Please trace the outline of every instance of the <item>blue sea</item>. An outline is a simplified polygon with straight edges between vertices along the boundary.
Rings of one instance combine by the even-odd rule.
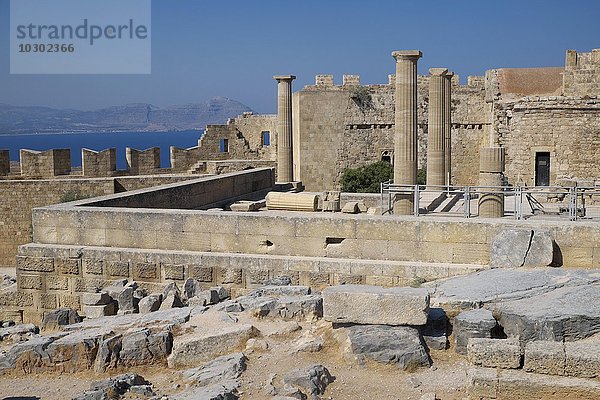
[[[81,149],[85,148],[98,151],[114,147],[117,151],[117,169],[126,169],[125,147],[130,147],[141,150],[153,147],[161,147],[161,167],[165,168],[170,167],[170,146],[185,148],[196,146],[199,139],[203,132],[198,130],[189,131],[159,132],[107,132],[95,133],[91,132],[79,133],[30,134],[24,135],[0,135],[0,149],[9,149],[11,160],[19,161],[19,149],[26,149],[42,151],[54,148],[71,148],[72,167],[81,166]]]

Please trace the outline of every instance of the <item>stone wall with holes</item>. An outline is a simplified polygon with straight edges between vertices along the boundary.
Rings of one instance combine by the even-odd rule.
[[[511,184],[524,183],[530,186],[535,185],[535,162],[536,152],[550,152],[550,184],[559,184],[566,180],[574,180],[587,185],[600,181],[600,139],[600,97],[595,96],[586,98],[574,97],[557,97],[526,97],[515,101],[497,102],[494,112],[494,128],[499,136],[500,144],[506,147],[506,176]]]
[[[194,178],[190,176],[172,175],[159,176],[85,179],[79,178],[36,180],[0,180],[0,240],[0,266],[14,266],[18,246],[32,241],[32,208],[84,198],[110,194]]]
[[[320,190],[338,187],[344,168],[355,168],[381,160],[384,152],[393,154],[394,140],[395,76],[390,74],[388,84],[359,86],[359,78],[346,79],[342,85],[335,85],[332,75],[318,75],[314,86],[307,86],[294,95],[294,143],[298,144],[294,150],[295,164],[295,173],[309,190]],[[459,85],[459,77],[454,75],[452,90],[452,139],[453,175],[453,182],[460,185],[473,184],[477,182],[479,147],[489,131],[490,119],[485,107],[485,90],[483,77],[469,77],[466,85]],[[426,165],[429,82],[428,76],[418,76],[418,164],[420,168]]]
[[[357,283],[393,286],[467,273],[488,267],[491,243],[500,230],[510,227],[548,229],[556,240],[564,267],[600,267],[600,227],[595,223],[587,222],[494,220],[490,221],[441,218],[431,221],[422,218],[315,213],[271,212],[245,213],[206,211],[107,209],[87,207],[81,209],[49,207],[34,212],[34,242],[21,247],[17,259],[18,292],[0,297],[0,304],[25,311],[25,320],[38,320],[44,312],[59,306],[81,310],[80,294],[93,292],[120,278],[133,279],[152,292],[158,290],[167,283],[174,281],[180,284],[187,278],[199,279],[205,286],[224,285],[235,293],[258,285],[273,277],[284,275],[292,277],[292,283],[309,285],[316,289],[332,284]]]

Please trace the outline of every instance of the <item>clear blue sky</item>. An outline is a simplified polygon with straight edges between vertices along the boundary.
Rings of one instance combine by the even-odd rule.
[[[152,0],[152,75],[43,75],[29,76],[9,74],[9,0],[0,0],[0,102],[18,105],[41,105],[62,108],[92,109],[110,105],[141,102],[162,106],[203,101],[215,96],[224,96],[239,100],[259,112],[274,112],[276,108],[276,85],[271,76],[277,74],[295,74],[294,91],[314,82],[314,74],[334,73],[336,82],[341,82],[341,74],[360,74],[363,83],[383,83],[394,70],[393,50],[420,49],[424,55],[419,64],[419,72],[424,75],[430,67],[447,67],[459,74],[464,83],[467,75],[482,75],[487,68],[503,67],[564,66],[565,49],[585,51],[600,47],[600,0],[505,0],[411,1],[389,0],[380,1],[352,0],[339,1],[229,0],[216,1],[194,0]]]

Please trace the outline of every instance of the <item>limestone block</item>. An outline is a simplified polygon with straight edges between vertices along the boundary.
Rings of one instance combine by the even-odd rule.
[[[41,276],[33,275],[17,275],[17,284],[19,289],[25,289],[42,290],[43,285]]]
[[[326,320],[338,323],[349,323],[395,325],[424,325],[427,321],[430,297],[426,289],[406,288],[385,288],[374,286],[352,285],[327,287],[323,292],[324,316]]]
[[[54,259],[47,257],[37,257],[17,256],[16,260],[17,264],[17,269],[22,271],[45,272],[54,272]]]
[[[115,302],[111,302],[103,305],[84,305],[82,308],[83,315],[84,315],[88,318],[98,318],[106,316],[112,316],[117,314],[117,307]]]
[[[47,309],[52,310],[57,308],[58,304],[57,296],[56,294],[46,293],[41,293],[40,296],[40,307],[43,309]]]
[[[106,264],[107,275],[114,277],[130,277],[129,267],[129,263],[126,261],[107,261]]]
[[[521,362],[521,349],[518,342],[506,339],[469,338],[467,348],[467,355],[469,362],[477,366],[509,369],[520,368]]]
[[[144,280],[147,279],[158,279],[160,275],[159,274],[159,270],[158,266],[154,263],[140,262],[136,262],[133,266],[133,275],[134,279]]]
[[[167,280],[183,280],[184,278],[184,265],[162,264],[162,271],[164,275],[164,279]]]
[[[585,378],[594,378],[600,376],[600,343],[596,342],[564,342],[565,352],[565,375],[569,376]]]
[[[565,375],[565,354],[564,345],[562,342],[550,341],[533,341],[526,344],[525,348],[524,367],[523,367],[525,371],[543,374],[556,375]]]
[[[88,274],[101,275],[103,274],[103,270],[104,262],[103,260],[93,259],[83,259],[82,264],[83,262],[84,273]]]
[[[498,233],[493,240],[491,248],[490,261],[492,268],[509,268],[526,266],[531,267],[552,266],[554,258],[554,245],[552,236],[550,232],[542,230],[535,230],[519,228],[513,228],[509,229],[505,229]]]
[[[160,308],[162,300],[162,293],[154,293],[156,294],[151,294],[145,297],[140,300],[138,306],[140,314],[158,311]]]
[[[213,282],[213,267],[206,267],[194,265],[190,265],[188,268],[188,273],[190,278],[195,279],[201,282]]]
[[[316,211],[318,207],[318,196],[313,194],[297,193],[269,192],[266,198],[266,203],[267,209],[272,210],[299,211]]]
[[[354,201],[350,201],[345,204],[342,209],[342,213],[355,214],[359,213],[360,211],[358,206],[358,202]]]
[[[105,305],[109,304],[112,300],[110,296],[105,291],[100,293],[83,293],[81,296],[81,300],[83,305],[94,306],[101,305]]]
[[[52,275],[50,275],[46,277],[46,288],[49,290],[68,290],[68,279],[67,277],[63,277]]]
[[[47,313],[44,315],[41,328],[44,330],[56,330],[63,326],[78,323],[82,320],[75,310],[68,308],[61,308]]]
[[[498,383],[498,378],[496,369],[488,368],[472,368],[467,372],[470,382],[469,387],[466,389],[470,399],[497,399]]]
[[[484,309],[476,309],[474,310],[462,312],[454,318],[453,332],[456,341],[455,352],[466,355],[468,342],[472,338],[491,338],[492,331],[497,325],[497,323],[493,316],[491,311]]]

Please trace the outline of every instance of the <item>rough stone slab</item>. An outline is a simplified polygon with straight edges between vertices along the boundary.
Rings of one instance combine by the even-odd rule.
[[[580,287],[587,286],[595,282],[600,282],[600,270],[589,270],[554,268],[548,267],[531,269],[518,268],[508,269],[502,268],[486,270],[463,276],[459,276],[427,283],[422,286],[430,289],[432,305],[448,308],[466,309],[479,308],[485,304],[511,300],[526,299],[564,287]]]
[[[402,326],[374,325],[354,325],[342,329],[347,330],[349,349],[350,352],[360,357],[365,357],[381,363],[386,363],[395,364],[400,368],[407,370],[411,370],[417,367],[427,367],[430,365],[427,353],[421,342],[418,328]]]
[[[319,295],[289,296],[284,296],[277,298],[269,296],[257,296],[249,295],[237,298],[236,300],[241,306],[244,311],[248,311],[258,316],[279,318],[287,320],[313,320],[323,316],[323,298]]]
[[[302,296],[311,294],[311,288],[307,286],[276,285],[267,285],[248,294],[247,296],[251,297],[270,296]]]
[[[326,367],[320,364],[316,364],[309,367],[295,370],[289,372],[284,376],[283,381],[286,386],[291,386],[297,388],[312,399],[318,398],[318,396],[324,394],[327,386],[335,380]]]
[[[594,306],[600,303],[600,283],[574,287],[564,287],[536,296],[534,300],[526,299],[503,302],[495,305],[494,314],[503,328],[508,337],[519,338],[523,344],[535,340],[566,341],[574,341],[586,338],[600,331],[600,307]]]
[[[182,376],[183,380],[202,386],[218,383],[223,380],[231,380],[238,379],[246,368],[247,359],[244,354],[240,352],[230,354],[213,359],[201,367],[186,370],[182,372]]]
[[[526,344],[525,348],[524,365],[524,371],[531,372],[542,374],[557,375],[565,375],[565,354],[563,342],[547,341],[533,341]]]
[[[156,294],[151,294],[143,298],[139,302],[138,307],[141,314],[152,312],[159,310],[160,306],[162,302],[162,293],[154,293]]]
[[[103,292],[99,293],[84,293],[81,295],[82,303],[83,305],[92,306],[105,305],[109,304],[112,300],[108,293]]]
[[[247,324],[236,324],[230,325],[224,324],[217,329],[212,329],[207,332],[203,329],[193,333],[175,337],[172,353],[168,358],[168,364],[170,368],[176,368],[196,366],[200,363],[210,360],[233,350],[243,348],[247,340],[257,335],[258,332],[254,326]]]
[[[39,331],[38,327],[33,324],[21,324],[2,328],[0,330],[0,341],[6,341],[11,340],[11,337],[22,337],[31,334],[37,334]]]
[[[329,287],[323,290],[323,296],[324,318],[329,321],[337,323],[347,323],[393,325],[424,325],[427,321],[430,299],[427,289],[413,288],[384,288],[376,286],[360,285],[343,285]]]
[[[510,340],[479,338],[470,338],[467,347],[467,354],[468,360],[471,364],[484,367],[511,369],[521,368],[521,348],[518,342]]]
[[[142,376],[136,374],[128,373],[100,381],[92,382],[90,390],[86,391],[79,395],[74,397],[73,400],[99,400],[111,398],[120,398],[128,392],[136,393],[145,397],[149,397],[154,395],[149,382],[145,380]]]
[[[59,329],[65,325],[69,325],[77,323],[81,321],[81,318],[75,310],[68,308],[62,308],[47,313],[44,315],[41,328],[44,330],[55,330]]]
[[[470,400],[491,399],[497,399],[498,387],[498,375],[496,369],[486,368],[472,368],[467,373],[470,382],[467,391]]]
[[[497,323],[493,316],[492,312],[486,309],[474,309],[476,310],[464,311],[454,318],[453,332],[455,339],[455,351],[460,354],[467,354],[467,346],[470,338],[491,338],[492,331],[497,325]]]
[[[511,229],[505,229],[498,233],[491,243],[490,264],[493,268],[509,268],[522,267],[525,261],[525,258],[529,249],[530,243],[533,236],[533,230],[521,228],[515,228]]]
[[[569,376],[587,378],[594,378],[600,375],[600,343],[596,342],[564,342],[565,352],[565,375]]]

